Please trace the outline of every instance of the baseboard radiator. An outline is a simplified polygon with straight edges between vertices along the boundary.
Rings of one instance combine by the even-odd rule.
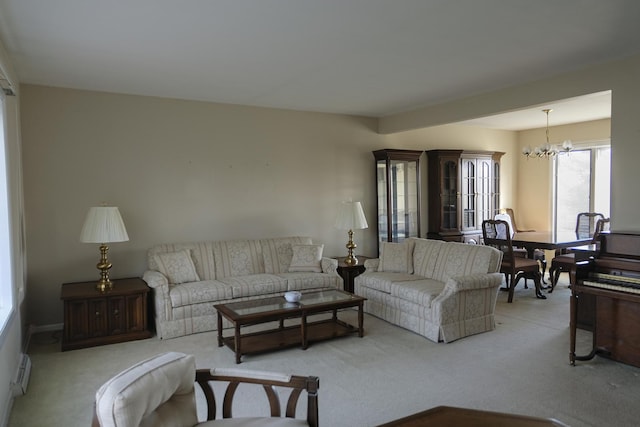
[[[13,387],[13,392],[14,396],[18,396],[23,395],[26,393],[30,375],[31,371],[31,361],[29,356],[25,352],[21,356],[20,364],[19,365],[15,380],[12,385]]]

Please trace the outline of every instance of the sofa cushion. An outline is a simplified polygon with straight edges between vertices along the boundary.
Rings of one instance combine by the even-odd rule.
[[[213,242],[196,242],[194,243],[172,243],[155,245],[148,251],[147,258],[149,269],[153,270],[160,271],[156,261],[156,255],[162,253],[177,252],[181,250],[189,250],[199,278],[202,280],[211,280],[215,279],[215,264],[213,256]]]
[[[276,275],[268,274],[253,274],[245,276],[229,277],[222,279],[219,281],[231,287],[233,298],[245,297],[259,295],[265,295],[287,291],[287,280]]]
[[[432,301],[441,293],[445,286],[445,283],[432,279],[425,279],[421,280],[417,280],[404,282],[396,282],[391,288],[391,295],[396,296],[404,300],[410,301],[426,307],[430,307]]]
[[[216,275],[216,279],[220,279],[230,277],[264,273],[264,263],[259,241],[257,240],[234,240],[232,241],[217,241],[213,243],[213,250],[215,262]]]
[[[232,288],[228,285],[221,282],[213,280],[214,281],[203,281],[184,283],[180,285],[172,286],[169,291],[169,295],[172,307],[179,307],[201,303],[214,302],[230,299],[233,297]]]
[[[494,256],[495,248],[482,245],[475,245],[453,242],[446,242],[438,252],[438,256],[433,274],[431,278],[445,282],[450,278],[458,276],[464,276],[475,273],[489,273],[492,265],[492,260]]]
[[[304,237],[296,236],[292,237],[261,239],[260,244],[263,258],[264,268],[264,272],[270,274],[287,273],[293,256],[293,251],[292,246],[298,244],[306,245],[312,243],[311,237]]]
[[[168,278],[170,284],[180,284],[186,282],[192,282],[201,281],[197,273],[191,256],[191,251],[185,249],[175,252],[159,253],[154,256],[158,270]]]
[[[322,272],[321,262],[324,245],[320,244],[300,245],[297,244],[292,246],[293,255],[292,256],[291,263],[288,270],[290,272]]]
[[[366,272],[358,276],[355,279],[360,285],[366,287],[387,293],[391,293],[391,288],[394,282],[402,282],[425,279],[424,277],[406,273],[380,272]]]
[[[294,272],[292,273],[286,273],[278,274],[278,276],[284,278],[287,282],[287,290],[300,290],[322,288],[330,287],[335,288],[339,287],[342,283],[342,278],[334,274],[317,273],[307,272]]]
[[[380,261],[378,269],[379,272],[413,273],[413,263],[411,253],[412,245],[405,241],[401,243],[389,242],[381,242],[381,252]]]
[[[446,242],[440,240],[417,238],[411,238],[409,239],[413,244],[413,266],[415,274],[429,278],[433,278],[434,276],[435,268],[439,252],[446,243]]]

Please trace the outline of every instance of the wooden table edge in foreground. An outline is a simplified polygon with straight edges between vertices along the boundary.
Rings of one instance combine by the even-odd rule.
[[[546,419],[522,415],[495,412],[445,406],[440,406],[380,425],[377,427],[426,427],[431,426],[436,427],[568,427],[567,425],[557,420],[550,418]]]

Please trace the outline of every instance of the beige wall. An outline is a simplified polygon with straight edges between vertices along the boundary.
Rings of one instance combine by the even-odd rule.
[[[28,256],[28,321],[36,325],[62,322],[62,307],[59,299],[60,283],[95,279],[99,254],[97,245],[79,243],[79,233],[88,208],[104,201],[120,208],[130,236],[130,242],[111,244],[112,278],[142,275],[146,264],[145,251],[156,243],[201,240],[307,235],[324,244],[327,256],[345,253],[346,233],[333,227],[339,202],[345,199],[363,200],[369,217],[373,218],[372,193],[374,174],[372,149],[383,148],[385,138],[374,133],[376,123],[374,119],[110,94],[25,85],[22,89],[22,104]],[[370,253],[375,246],[375,237],[370,233],[356,232],[357,241],[363,253]]]
[[[60,323],[63,315],[58,290],[62,282],[92,280],[97,276],[98,246],[79,242],[79,234],[87,209],[103,201],[120,207],[131,241],[111,245],[112,278],[143,274],[147,249],[155,243],[199,240],[267,237],[303,234],[325,244],[325,255],[344,255],[347,235],[333,226],[339,202],[349,198],[362,201],[371,228],[354,232],[359,254],[374,255],[377,250],[375,218],[375,186],[373,150],[384,148],[424,149],[437,148],[483,148],[508,151],[515,146],[515,132],[491,131],[460,126],[446,126],[385,136],[376,133],[376,119],[154,98],[22,85],[22,110],[28,255],[28,322],[37,326]]]

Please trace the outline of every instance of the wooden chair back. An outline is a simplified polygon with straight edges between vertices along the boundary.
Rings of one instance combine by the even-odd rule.
[[[511,239],[511,230],[508,222],[500,219],[494,220],[486,220],[482,222],[483,239],[485,244],[496,248],[503,252],[503,265],[506,263],[512,263],[514,256],[514,250]]]
[[[514,290],[519,278],[530,278],[534,280],[536,295],[539,298],[546,298],[541,293],[541,276],[539,270],[539,265],[536,260],[518,256],[516,256],[511,237],[511,231],[508,222],[503,220],[485,220],[482,224],[483,239],[485,244],[492,246],[503,252],[503,257],[500,271],[504,274],[509,293],[508,298],[509,303],[513,302]]]
[[[604,220],[605,218],[603,214],[594,212],[582,212],[577,215],[576,227],[575,231],[578,238],[592,238],[596,231],[596,227],[598,220]]]
[[[207,401],[207,421],[216,419],[217,404],[215,398],[213,384],[226,384],[222,405],[222,418],[232,418],[233,403],[236,390],[240,384],[254,384],[262,387],[266,395],[270,410],[270,417],[282,417],[284,408],[284,416],[288,418],[295,418],[298,401],[303,391],[307,396],[307,424],[311,427],[318,427],[318,400],[319,378],[314,376],[298,376],[294,375],[284,376],[275,374],[245,371],[238,369],[198,369],[196,373],[196,382],[200,387]],[[289,390],[286,406],[282,407],[277,389]]]
[[[512,232],[533,232],[537,230],[531,229],[521,229],[518,227],[516,222],[514,210],[511,208],[505,208],[503,212],[510,216],[512,228]]]

